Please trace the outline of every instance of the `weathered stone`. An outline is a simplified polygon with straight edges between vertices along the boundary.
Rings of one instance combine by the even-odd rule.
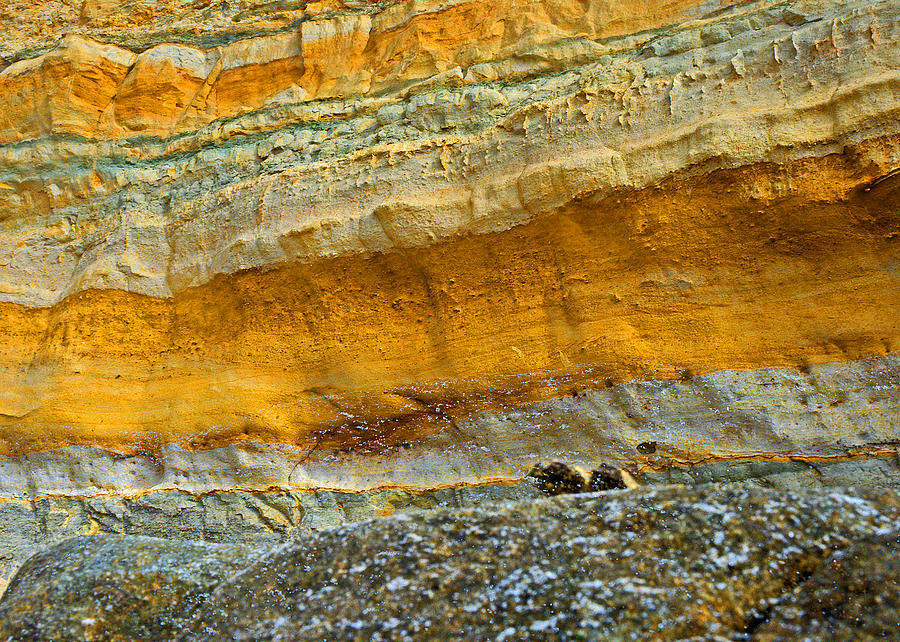
[[[868,448],[897,439],[894,365],[846,402],[831,382],[809,377],[803,398],[769,400],[757,375],[777,366],[773,389],[825,362],[856,366],[895,353],[898,339],[895,255],[898,235],[898,7],[890,0],[698,1],[609,2],[605,0],[307,3],[287,8],[243,0],[216,7],[105,1],[27,6],[4,12],[0,80],[0,452],[26,468],[53,449],[86,448],[52,471],[36,470],[29,481],[41,487],[46,472],[98,491],[107,459],[146,458],[133,472],[117,469],[116,492],[205,483],[211,489],[308,486],[353,490],[338,465],[313,480],[303,474],[325,459],[364,452],[347,467],[376,478],[365,489],[395,484],[422,488],[510,477],[503,465],[531,430],[502,416],[539,405],[556,419],[547,453],[530,452],[529,462],[562,458],[573,442],[593,463],[621,456],[589,441],[598,428],[629,427],[629,445],[665,440],[650,422],[656,405],[686,416],[682,442],[696,444],[690,460],[757,452]],[[610,385],[630,395],[645,384],[649,397],[599,426],[565,422],[566,398],[585,390],[592,404]],[[690,434],[709,406],[720,412],[714,438]],[[466,453],[438,468],[430,465],[450,444]],[[225,482],[207,461],[228,447]],[[255,444],[273,448],[277,465],[260,466]],[[727,390],[704,390],[702,377],[722,374]],[[697,397],[684,400],[666,386],[681,379]],[[505,448],[466,466],[493,443]],[[185,453],[204,452],[196,469]],[[782,410],[798,423],[773,421]]]
[[[843,363],[811,365],[803,373],[793,368],[768,368],[716,372],[687,379],[589,383],[584,377],[559,373],[543,376],[540,394],[529,392],[536,381],[531,376],[507,379],[498,398],[487,398],[476,392],[447,409],[441,399],[456,383],[431,389],[416,387],[402,392],[415,406],[403,420],[429,422],[429,430],[410,436],[406,424],[380,419],[320,435],[320,443],[302,447],[274,442],[243,440],[216,448],[169,445],[125,455],[102,447],[58,447],[35,453],[0,456],[0,497],[23,499],[42,496],[140,495],[150,489],[180,489],[196,495],[237,488],[253,491],[326,489],[351,492],[396,487],[413,491],[503,481],[515,484],[538,462],[561,460],[589,469],[603,462],[636,473],[757,459],[761,467],[793,458],[825,462],[839,459],[894,456],[900,439],[900,360],[892,355]],[[673,472],[672,483],[696,483]],[[640,444],[655,442],[653,453],[641,452]],[[7,446],[12,447],[20,433],[9,431]],[[728,466],[708,481],[729,477]]]
[[[607,464],[606,463],[591,471],[590,479],[588,484],[588,488],[593,491],[600,491],[626,488],[626,484],[622,472],[618,469]]]
[[[565,637],[569,639],[651,637],[670,639],[741,634],[755,614],[815,569],[830,553],[873,531],[894,526],[900,507],[895,494],[781,493],[750,488],[708,486],[692,490],[629,491],[596,496],[578,495],[467,511],[424,513],[401,520],[378,521],[327,531],[279,550],[221,585],[197,614],[192,635],[220,639],[398,638],[422,636],[474,639]]]
[[[536,487],[544,493],[551,496],[563,494],[581,493],[585,491],[587,487],[586,481],[582,472],[569,466],[562,462],[554,462],[545,465],[538,464],[530,471],[528,477],[534,481]]]
[[[358,492],[312,491],[218,491],[197,495],[177,490],[156,490],[133,497],[47,497],[37,500],[8,500],[0,503],[0,531],[7,534],[0,542],[0,589],[27,558],[47,546],[75,536],[91,534],[125,534],[226,543],[237,542],[258,546],[293,540],[319,530],[389,514],[444,507],[449,508],[475,507],[486,503],[540,497],[543,492],[529,481],[517,483],[493,483],[413,492],[401,489]],[[724,483],[739,482],[795,492],[810,488],[838,488],[850,486],[900,491],[900,459],[893,457],[827,461],[762,462],[749,460],[670,468],[662,472],[644,471],[636,477],[641,485]]]
[[[141,538],[82,538],[38,555],[23,568],[0,603],[0,639],[46,639],[102,630],[96,639],[134,639],[154,627],[181,626],[181,640],[259,640],[448,638],[461,639],[734,638],[756,630],[766,613],[798,635],[813,635],[819,624],[792,615],[846,567],[847,623],[862,609],[870,610],[870,633],[896,615],[895,587],[883,592],[883,603],[867,588],[894,579],[895,564],[889,559],[895,539],[858,543],[874,533],[895,529],[900,513],[900,495],[887,491],[839,490],[784,492],[743,485],[635,490],[534,499],[470,509],[442,509],[372,520],[312,534],[280,547],[247,549]],[[94,589],[115,576],[118,598],[134,597],[132,610],[103,610],[110,593]],[[191,599],[172,600],[179,591],[190,593]],[[829,555],[850,549],[842,558]]]
[[[812,576],[761,618],[762,625],[754,630],[752,639],[764,641],[785,640],[825,640],[896,639],[900,633],[900,532],[895,531],[865,538],[849,548],[835,553],[816,569]]]
[[[73,535],[120,533],[272,545],[348,522],[402,511],[529,497],[539,491],[520,481],[536,462],[565,461],[585,474],[543,481],[550,492],[647,484],[751,479],[753,484],[795,490],[838,485],[897,486],[900,436],[900,298],[896,297],[900,199],[900,7],[894,0],[472,0],[360,1],[0,0],[0,369],[0,568],[0,583],[37,549]]]
[[[808,488],[859,487],[900,491],[900,456],[896,455],[883,457],[829,460],[794,458],[788,461],[757,461],[750,459],[672,467],[662,471],[644,471],[640,476],[641,482],[648,485],[671,484],[696,485],[706,483],[723,483],[745,481],[766,487],[784,490],[800,490]]]
[[[0,639],[22,641],[57,640],[154,640],[175,639],[183,630],[197,606],[206,599],[213,588],[232,572],[247,565],[254,553],[248,548],[235,545],[220,545],[139,537],[96,536],[72,539],[38,553],[21,568],[9,587],[9,595],[16,597],[0,602]]]
[[[0,531],[6,535],[0,540],[0,590],[4,589],[11,576],[26,559],[46,547],[80,535],[113,534],[142,535],[161,538],[197,540],[218,543],[242,543],[259,547],[296,539],[315,531],[379,516],[440,507],[467,507],[492,502],[541,496],[529,482],[516,484],[493,484],[415,492],[399,489],[362,492],[304,491],[221,491],[198,495],[176,490],[156,490],[133,497],[46,497],[31,501],[7,501],[0,503]]]

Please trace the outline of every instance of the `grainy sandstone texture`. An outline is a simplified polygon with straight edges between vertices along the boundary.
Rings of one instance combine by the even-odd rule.
[[[783,599],[763,620],[765,625],[756,630],[756,639],[767,641],[786,639],[889,639],[897,637],[900,618],[900,530],[889,533],[869,536],[846,550],[835,553],[818,568],[808,581],[799,586],[790,597]]]
[[[2,552],[1,582],[37,547],[68,535],[118,532],[272,538],[429,501],[468,484],[509,491],[537,461],[616,464],[646,482],[755,476],[797,486],[839,469],[844,483],[895,478],[900,417],[900,7],[894,0],[497,0],[320,1],[0,0],[0,407],[0,528],[16,534]],[[163,507],[150,520],[141,505],[158,500]],[[330,512],[333,497],[360,509]]]
[[[895,351],[898,338],[897,247],[898,8],[894,2],[684,3],[531,2],[492,6],[477,2],[367,4],[302,15],[295,27],[258,24],[253,32],[203,44],[174,28],[148,49],[129,39],[150,36],[109,3],[106,18],[60,18],[34,42],[66,32],[51,50],[10,64],[1,74],[6,143],[0,150],[3,222],[0,236],[4,389],[0,432],[10,456],[67,444],[98,445],[123,453],[174,442],[193,449],[250,440],[308,446],[324,440],[340,446],[392,433],[412,440],[448,427],[441,410],[473,396],[495,406],[554,395],[544,384],[552,372],[598,382],[857,359]],[[176,7],[157,5],[145,19],[216,29],[197,9],[164,21]],[[507,395],[509,377],[524,377],[520,390]]]

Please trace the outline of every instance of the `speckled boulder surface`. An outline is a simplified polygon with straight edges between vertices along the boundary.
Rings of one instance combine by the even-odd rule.
[[[252,558],[251,549],[238,545],[224,545],[133,536],[100,535],[74,538],[36,554],[17,572],[0,607],[0,640],[167,640],[176,637],[189,617],[217,583]]]
[[[900,529],[891,533],[866,538],[845,551],[835,553],[817,569],[813,576],[773,610],[755,637],[765,641],[789,639],[830,640],[900,639]]]
[[[871,536],[892,532],[900,518],[900,496],[890,491],[816,490],[785,492],[742,485],[710,486],[575,495],[491,505],[470,509],[444,509],[367,521],[317,533],[278,547],[255,549],[129,537],[79,538],[36,556],[20,571],[0,604],[0,639],[167,639],[175,628],[182,631],[182,640],[443,639],[667,639],[691,637],[742,637],[781,611],[769,607],[794,600],[803,607],[802,582],[828,572],[829,556]],[[856,572],[864,577],[871,567],[877,582],[896,581],[896,567],[860,564]],[[893,616],[897,603],[880,605],[870,600],[865,606]],[[791,635],[803,634],[803,618],[796,620]],[[838,583],[835,595],[854,586]]]
[[[899,511],[896,495],[825,493],[775,493],[751,487],[712,487],[576,496],[449,513],[443,511],[334,529],[276,551],[222,585],[198,613],[193,632],[184,639],[248,640],[371,639],[443,638],[448,639],[658,639],[741,634],[754,620],[754,614],[817,568],[830,553],[875,530],[895,527]]]

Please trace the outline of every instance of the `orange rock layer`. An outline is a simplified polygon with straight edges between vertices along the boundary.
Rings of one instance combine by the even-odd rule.
[[[79,30],[91,34],[91,25],[117,13],[120,39],[143,22],[163,22],[179,9],[156,6],[156,20],[129,7],[126,13],[113,2],[85,3],[79,28],[72,26],[72,16],[60,15],[56,34],[69,33],[56,48],[41,56],[18,61],[0,72],[0,94],[5,97],[0,126],[0,142],[6,143],[54,133],[106,137],[144,135],[165,136],[194,130],[215,120],[265,107],[280,93],[287,91],[306,100],[378,93],[482,61],[522,54],[558,39],[575,36],[597,40],[653,28],[699,15],[700,0],[656,0],[640,3],[610,3],[597,0],[563,0],[441,3],[433,1],[383,3],[386,8],[374,14],[362,3],[336,18],[327,11],[342,6],[338,3],[299,3],[299,31],[267,33],[212,47],[163,42],[140,52],[75,35]],[[733,5],[735,0],[718,0],[716,7]],[[183,11],[182,19],[203,22]]]
[[[72,444],[95,444],[128,451],[174,441],[192,449],[247,439],[307,446],[325,437],[335,448],[388,438],[391,442],[406,441],[447,426],[441,417],[521,403],[634,378],[675,378],[726,369],[842,361],[895,352],[900,344],[900,177],[873,177],[860,149],[847,149],[844,153],[781,165],[761,165],[666,181],[652,189],[579,200],[550,215],[503,232],[459,238],[427,248],[357,257],[342,257],[224,276],[164,299],[112,291],[86,291],[42,310],[3,304],[3,361],[8,383],[3,393],[2,437],[8,454]],[[566,372],[562,388],[549,380]]]
[[[789,456],[793,436],[807,453],[841,453],[840,435],[877,452],[900,440],[892,391],[900,387],[893,362],[900,340],[900,10],[890,1],[590,0],[227,3],[85,1],[78,10],[0,1],[9,31],[0,41],[0,371],[0,468],[15,459],[29,493],[46,472],[26,454],[90,445],[118,453],[194,452],[260,442],[292,453],[275,477],[292,482],[294,455],[320,449],[352,457],[391,452],[384,469],[469,446],[457,424],[468,421],[504,443],[495,461],[474,465],[464,481],[511,476],[529,454],[525,445],[514,466],[501,461],[518,444],[532,444],[514,412],[560,399],[628,381],[686,379],[722,371],[745,371],[758,392],[723,374],[721,388],[763,399],[763,369],[843,362],[860,382],[873,370],[873,402],[856,388],[852,411],[834,410],[834,447],[824,448],[817,414],[801,429],[770,417],[760,456]],[[602,425],[599,410],[579,428],[561,411],[541,434],[545,443],[598,455],[614,440],[630,456],[648,421]],[[682,431],[669,458],[753,456],[754,440]],[[458,482],[409,465],[402,482]],[[824,414],[840,407],[841,375],[831,375]],[[94,483],[87,456],[72,463],[76,485]],[[648,408],[667,393],[649,388],[635,393]],[[841,427],[868,415],[873,431]],[[324,459],[309,484],[328,482]],[[715,400],[709,412],[729,414],[729,401]],[[884,356],[883,369],[862,360]]]

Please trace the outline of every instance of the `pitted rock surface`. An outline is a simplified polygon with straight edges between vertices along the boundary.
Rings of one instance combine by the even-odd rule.
[[[789,639],[798,640],[841,640],[896,639],[900,636],[900,531],[867,537],[847,550],[838,552],[829,557],[803,585],[776,607],[766,618],[766,623],[757,630],[754,639],[769,641]]]
[[[5,599],[0,606],[0,639],[14,641],[35,640],[167,640],[177,636],[192,613],[213,587],[231,572],[245,565],[253,555],[251,549],[238,545],[224,545],[184,541],[172,542],[156,538],[112,536],[74,538],[35,555],[19,571],[9,587],[11,599]]]
[[[900,514],[900,496],[890,491],[827,490],[779,491],[737,484],[573,495],[383,518],[323,531],[275,548],[260,547],[254,553],[169,540],[156,543],[167,559],[181,559],[189,575],[197,557],[216,578],[207,582],[204,597],[185,602],[181,611],[171,614],[171,622],[185,622],[181,640],[435,639],[615,639],[741,638],[758,626],[761,616],[819,569],[829,556],[867,537],[894,529]],[[41,622],[44,637],[63,636],[90,604],[99,605],[103,597],[79,589],[112,563],[95,550],[116,549],[113,559],[135,559],[133,572],[121,575],[121,588],[152,603],[153,591],[168,590],[164,578],[147,573],[155,563],[129,552],[148,545],[146,538],[77,539],[81,559],[67,558],[65,574],[55,574],[57,556],[72,551],[69,543],[29,561],[0,603],[0,639],[44,639],[31,633],[28,614],[37,602],[43,604]],[[148,623],[93,608],[100,637],[83,639],[123,639],[147,630]],[[234,556],[225,564],[219,550]],[[148,612],[140,605],[133,613]]]

